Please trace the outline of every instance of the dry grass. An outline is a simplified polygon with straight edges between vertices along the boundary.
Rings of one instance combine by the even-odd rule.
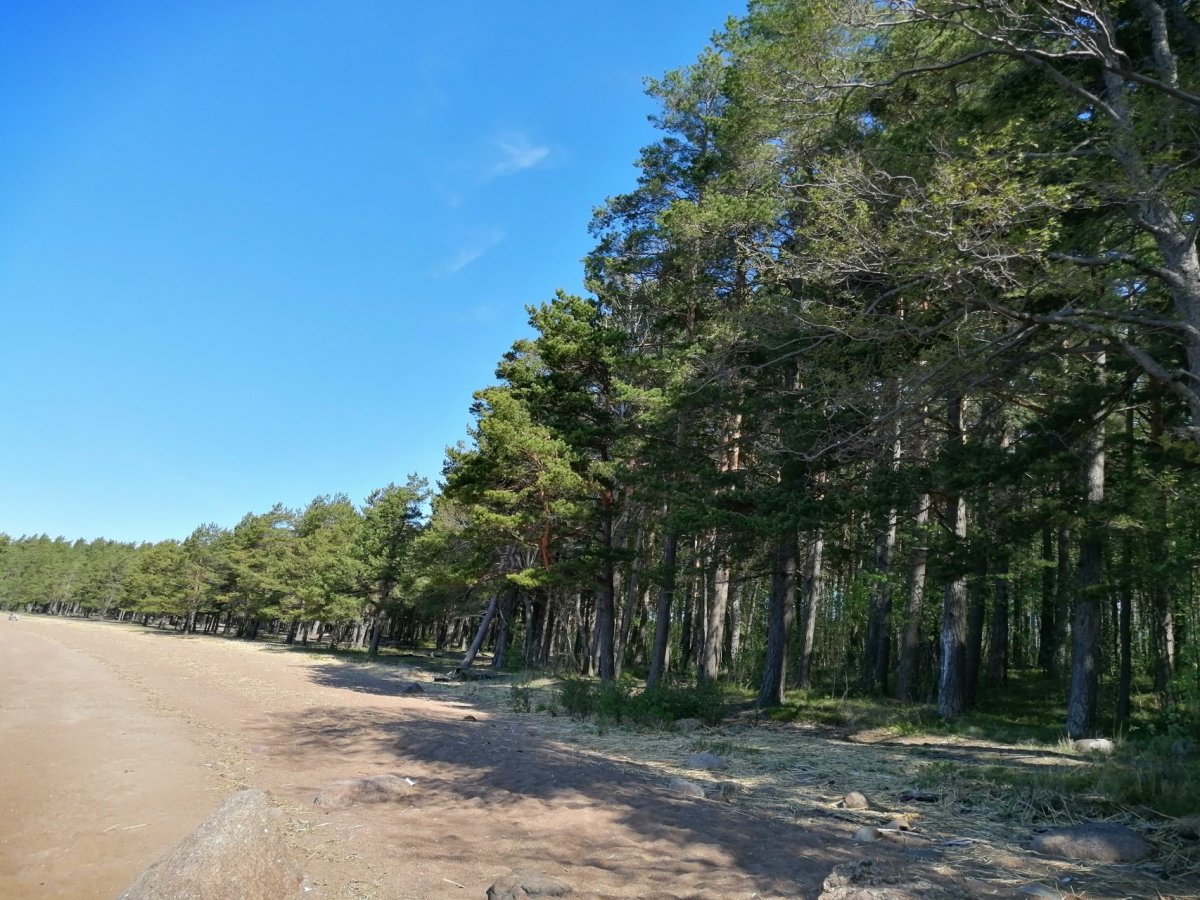
[[[728,801],[746,813],[797,822],[843,823],[848,838],[859,825],[886,826],[899,815],[906,816],[913,830],[885,837],[937,849],[942,872],[1012,887],[1039,880],[1071,895],[1083,884],[1088,896],[1200,896],[1200,848],[1184,823],[1137,809],[1114,808],[1105,796],[1063,791],[1064,776],[1107,764],[1103,759],[1080,755],[1064,744],[1036,743],[1011,744],[946,735],[901,735],[880,727],[856,732],[813,725],[748,720],[684,732],[613,726],[591,720],[577,720],[555,710],[555,680],[544,678],[516,682],[530,714],[513,712],[513,682],[428,685],[432,691],[501,716],[529,715],[542,738],[658,776],[664,785],[677,775],[702,785],[713,802]],[[1135,828],[1155,845],[1157,852],[1149,861],[1135,866],[1106,866],[1040,858],[1025,850],[1036,829],[1100,819],[1121,822]],[[728,761],[725,769],[712,771],[689,768],[687,758],[698,750],[716,753]],[[871,799],[870,810],[841,809],[840,798],[855,789]],[[920,788],[938,795],[936,802],[901,801],[903,791]]]

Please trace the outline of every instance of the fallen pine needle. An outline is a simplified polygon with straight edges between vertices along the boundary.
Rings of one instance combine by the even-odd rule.
[[[465,885],[461,884],[457,882],[447,878],[441,879],[446,882],[454,885],[460,888],[465,889]]]

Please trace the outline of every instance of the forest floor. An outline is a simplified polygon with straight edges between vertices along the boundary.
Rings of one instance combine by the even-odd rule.
[[[287,815],[290,841],[304,871],[306,897],[482,898],[492,882],[513,868],[532,868],[569,882],[579,897],[658,898],[816,897],[833,867],[863,862],[942,889],[942,896],[1023,896],[1039,883],[1067,896],[1195,896],[1191,857],[1164,836],[1153,859],[1139,867],[1056,862],[1022,849],[1032,835],[1022,815],[995,816],[996,797],[968,797],[954,783],[953,765],[1080,766],[1090,763],[1059,749],[744,720],[685,733],[609,728],[545,712],[519,712],[548,687],[527,683],[433,683],[426,668],[394,663],[370,664],[341,656],[94,621],[27,617],[0,625],[0,882],[0,897],[113,898],[236,789],[261,787]],[[385,803],[330,810],[313,806],[318,791],[335,780],[394,773],[410,780],[408,794]],[[851,838],[862,825],[882,826],[906,812],[914,828],[865,845]],[[901,802],[902,790],[929,783],[930,766],[942,776],[936,802]],[[680,798],[666,787],[673,776],[685,776],[724,800]],[[721,772],[690,769],[686,758],[701,749],[724,756],[729,765]],[[871,797],[872,810],[843,810],[836,802],[852,789]],[[398,687],[419,681],[424,692],[399,696]]]

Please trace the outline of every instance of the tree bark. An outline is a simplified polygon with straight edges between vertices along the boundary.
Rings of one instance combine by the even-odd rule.
[[[992,617],[989,646],[987,682],[992,687],[1000,687],[1007,683],[1009,668],[1009,604],[1010,586],[1008,578],[1009,560],[1006,554],[1001,553],[996,560],[993,587]]]
[[[967,630],[966,615],[967,591],[965,570],[956,562],[956,571],[944,590],[940,646],[941,650],[938,698],[938,713],[944,718],[952,718],[964,713],[967,703],[966,678],[966,652]],[[965,499],[960,491],[949,498],[948,517],[959,555],[967,535],[967,508]],[[963,440],[963,398],[955,395],[947,403],[947,416],[950,428],[949,441],[951,453]]]
[[[1105,450],[1104,417],[1099,415],[1083,442],[1084,480],[1086,504],[1085,521],[1080,543],[1077,591],[1072,619],[1072,654],[1066,728],[1068,737],[1075,739],[1087,736],[1095,726],[1099,671],[1101,600],[1100,596],[1103,553],[1103,524],[1099,507],[1105,499]],[[1099,354],[1097,365],[1102,378],[1104,363],[1103,354]]]
[[[794,535],[788,535],[778,541],[773,553],[773,562],[767,612],[767,645],[765,654],[763,675],[756,704],[761,708],[783,705],[787,664],[787,649],[790,641],[795,604],[796,556],[796,543]]]
[[[811,688],[815,640],[822,588],[824,538],[822,531],[817,531],[813,536],[807,549],[801,595],[804,622],[797,676],[798,687],[806,690]]]
[[[663,537],[663,545],[661,561],[661,577],[655,615],[655,628],[647,684],[648,689],[659,684],[666,672],[666,662],[670,633],[671,615],[676,583],[676,562],[678,542],[678,534],[669,531]]]
[[[469,669],[482,646],[497,608],[500,594],[496,593],[491,597],[481,620],[474,639],[457,669],[462,670]]]
[[[905,626],[901,639],[900,660],[897,675],[896,694],[899,699],[910,702],[916,698],[918,665],[921,643],[921,627],[923,618],[929,548],[927,530],[930,516],[931,498],[927,492],[918,498],[914,522],[914,533],[916,544],[913,550]]]

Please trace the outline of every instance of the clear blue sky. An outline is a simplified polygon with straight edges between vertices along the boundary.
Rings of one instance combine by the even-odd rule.
[[[655,139],[641,79],[691,62],[728,15],[744,11],[742,0],[643,0],[413,3],[406,0],[237,0],[197,4],[110,0],[7,0],[0,13],[0,532],[125,540],[180,538],[205,521],[227,526],[278,501],[299,508],[319,494],[345,492],[354,500],[413,471],[437,478],[444,448],[465,436],[471,392],[493,381],[495,361],[526,330],[524,305],[549,299],[557,287],[579,292],[590,211],[606,197],[634,186],[637,149]]]

